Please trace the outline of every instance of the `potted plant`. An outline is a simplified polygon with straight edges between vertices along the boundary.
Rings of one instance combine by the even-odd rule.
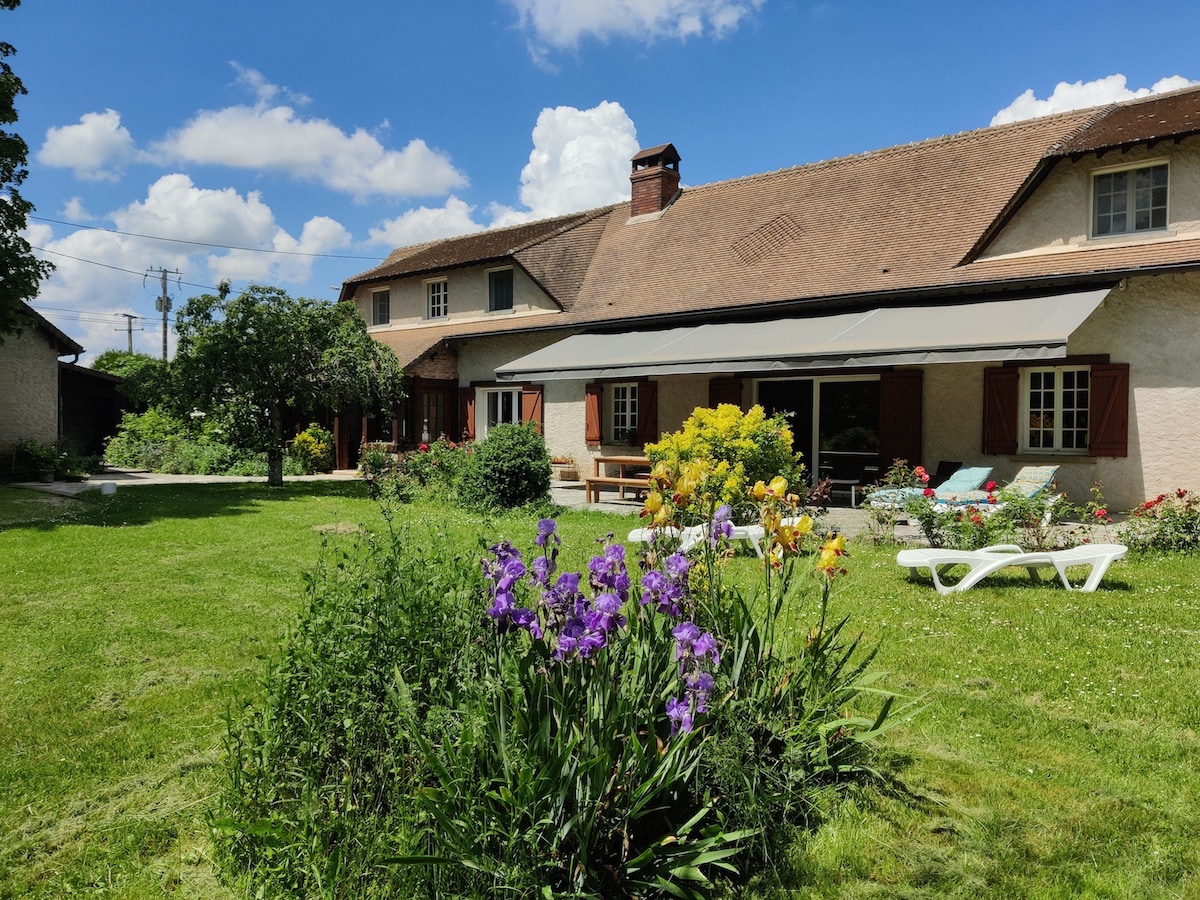
[[[551,464],[556,480],[561,481],[575,481],[579,480],[577,464],[572,456],[556,456],[551,458]]]

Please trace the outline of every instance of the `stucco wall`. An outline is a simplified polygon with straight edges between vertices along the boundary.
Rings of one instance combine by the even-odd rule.
[[[1025,464],[1059,464],[1058,485],[1076,504],[1088,501],[1093,484],[1098,482],[1111,509],[1126,511],[1148,498],[1181,487],[1200,490],[1200,356],[1196,350],[1200,326],[1200,274],[1132,278],[1123,289],[1114,289],[1067,343],[1069,355],[1107,354],[1111,361],[1130,364],[1128,457],[1114,458],[1048,454],[1020,454],[1009,456],[983,456],[980,451],[982,428],[982,365],[933,365],[925,368],[924,443],[926,467],[946,458],[993,465],[1001,482]]]
[[[1168,141],[1152,148],[1136,147],[1125,153],[1109,153],[1097,159],[1093,154],[1077,161],[1065,160],[1059,162],[1043,183],[1022,207],[982,256],[986,258],[1016,254],[1091,249],[1115,244],[1194,239],[1200,235],[1200,137],[1191,137],[1176,145]],[[1091,238],[1092,174],[1104,169],[1136,167],[1166,161],[1169,166],[1168,230]]]
[[[585,439],[586,413],[584,396],[586,380],[549,380],[543,384],[544,428],[548,448],[552,456],[572,457],[579,463],[581,474],[591,473],[591,457],[604,453],[614,454],[632,452],[629,446],[606,444],[590,447]],[[458,349],[459,384],[464,385],[494,382],[497,367],[566,337],[563,332],[499,336],[466,342]],[[658,379],[658,426],[660,432],[677,430],[697,406],[707,405],[709,377],[705,375]],[[476,403],[476,433],[481,433],[482,403]]]
[[[26,327],[21,335],[6,335],[0,347],[0,445],[9,445],[25,439],[50,442],[58,438],[58,359],[54,348],[38,328]]]
[[[434,279],[415,277],[397,279],[389,283],[359,286],[354,295],[355,306],[368,324],[371,332],[376,333],[394,328],[408,328],[425,325],[437,327],[449,323],[514,316],[536,315],[559,311],[557,307],[523,270],[514,267],[513,286],[513,310],[488,312],[488,272],[495,267],[474,266],[450,271]],[[431,320],[426,318],[426,285],[429,280],[444,280],[448,282],[448,313],[446,317]],[[386,325],[372,326],[372,294],[382,290],[389,290],[390,322]]]

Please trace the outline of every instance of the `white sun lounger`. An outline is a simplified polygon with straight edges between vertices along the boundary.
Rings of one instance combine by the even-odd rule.
[[[942,594],[967,590],[988,576],[1004,568],[1025,567],[1036,581],[1038,568],[1053,567],[1066,590],[1095,591],[1112,561],[1126,557],[1128,548],[1119,544],[1083,544],[1070,549],[1053,551],[1025,552],[1015,545],[998,545],[974,551],[922,548],[903,550],[897,554],[897,564],[910,570],[914,576],[921,570],[928,570],[936,589]],[[1091,570],[1082,585],[1075,587],[1067,577],[1067,568],[1086,565]],[[944,584],[942,577],[957,566],[966,566],[968,571],[959,581],[951,585]]]
[[[681,529],[671,526],[653,529],[648,527],[635,528],[627,535],[627,542],[640,544],[649,547],[656,531],[659,535],[658,540],[678,541],[678,549],[685,554],[707,539],[708,533],[707,526],[697,525]],[[734,525],[731,530],[730,541],[741,540],[750,544],[761,559],[763,527],[759,525],[738,526]]]

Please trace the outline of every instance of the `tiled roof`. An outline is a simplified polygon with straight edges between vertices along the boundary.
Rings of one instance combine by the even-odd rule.
[[[509,227],[482,231],[461,237],[434,241],[397,249],[381,265],[348,279],[343,285],[343,298],[359,284],[424,273],[511,257],[530,246],[558,235],[602,213],[606,210],[594,210],[526,223]]]
[[[372,333],[372,337],[394,350],[402,366],[408,367],[439,347],[447,340],[485,333],[492,334],[562,326],[563,316],[551,313],[546,315],[505,316],[494,318],[485,323],[470,321],[423,326],[415,328],[384,329]]]
[[[1076,132],[1093,114],[1084,112],[1027,121],[687,190],[656,221],[631,224],[613,214],[585,282],[572,318],[594,322],[610,319],[729,311],[769,303],[902,291],[958,282],[957,264],[1051,146]]]
[[[1144,100],[1060,114],[683,190],[661,215],[630,221],[628,204],[398,250],[383,265],[347,282],[342,296],[349,296],[355,284],[509,256],[523,266],[562,307],[562,314],[472,322],[438,329],[438,336],[479,335],[524,328],[563,328],[680,317],[707,319],[750,313],[767,306],[825,304],[992,287],[1200,264],[1200,241],[1162,241],[970,261],[1051,166],[1066,156],[1200,132],[1200,89],[1195,88]],[[379,337],[413,360],[434,343],[410,354],[434,333],[419,328],[413,332],[380,332]]]
[[[1108,108],[1093,122],[1058,148],[1056,155],[1071,156],[1100,150],[1124,147],[1139,143],[1154,142],[1165,138],[1176,139],[1200,132],[1200,90],[1189,88],[1182,90],[1115,105]]]

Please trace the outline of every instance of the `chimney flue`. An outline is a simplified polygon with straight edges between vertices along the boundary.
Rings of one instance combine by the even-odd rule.
[[[631,187],[631,217],[661,212],[672,202],[678,193],[680,178],[679,167],[680,157],[673,145],[669,143],[641,151],[632,158]]]

